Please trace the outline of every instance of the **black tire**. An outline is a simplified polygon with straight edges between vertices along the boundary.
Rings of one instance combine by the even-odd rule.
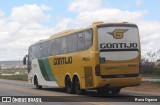
[[[80,82],[77,76],[75,79],[74,77],[74,89],[76,94],[81,95],[85,93],[85,89],[80,89]]]
[[[65,86],[66,92],[70,94],[74,93],[72,84],[71,80],[69,76],[68,75],[65,79]]]
[[[42,87],[43,86],[39,85],[37,77],[36,76],[34,81],[35,81],[34,85],[35,84],[37,89],[42,89]]]
[[[110,90],[105,87],[101,87],[103,88],[98,88],[97,90],[98,96],[107,96],[109,94]]]
[[[111,90],[112,94],[114,94],[115,95],[120,93],[121,88],[114,88],[112,89]]]

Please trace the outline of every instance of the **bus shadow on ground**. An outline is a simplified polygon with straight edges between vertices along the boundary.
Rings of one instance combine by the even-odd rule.
[[[121,94],[116,95],[110,94],[110,93],[105,96],[102,96],[98,95],[96,90],[88,90],[84,93],[86,94],[81,95],[71,94],[66,93],[65,89],[63,88],[53,87],[55,88],[46,87],[48,88],[43,88],[41,89],[42,91],[53,92],[65,93],[63,97],[63,94],[60,94],[60,96],[55,96],[49,97],[47,98],[55,101],[58,102],[128,102],[133,101],[133,97],[130,95],[119,93]],[[32,88],[35,89],[37,88]]]
[[[86,90],[86,92],[82,95],[78,95],[80,96],[84,96],[95,97],[99,97],[103,98],[108,97],[120,97],[123,96],[121,97],[133,96],[131,95],[123,94],[121,93],[116,95],[109,93],[107,95],[103,96],[98,94],[96,90]],[[66,92],[65,88],[54,87],[50,88],[52,87],[45,87],[41,89],[39,90],[41,90],[53,92],[57,92],[69,94],[70,96],[70,94]],[[77,95],[75,93],[71,95]],[[37,88],[32,88],[35,89]]]

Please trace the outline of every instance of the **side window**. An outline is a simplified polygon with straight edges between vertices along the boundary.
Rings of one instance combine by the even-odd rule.
[[[37,45],[35,45],[31,48],[33,48],[32,52],[33,50],[32,54],[33,52],[33,59],[38,58],[37,49]]]
[[[60,43],[59,41],[59,43],[60,47],[59,45],[61,55],[62,54],[67,53],[67,37],[63,37],[59,38]]]
[[[42,44],[44,44],[43,47],[44,57],[50,56],[51,55],[50,52],[50,41],[47,41]]]
[[[56,55],[59,54],[59,39],[53,39],[51,42],[52,55]]]
[[[45,43],[41,42],[42,43],[38,44],[38,52],[37,52],[39,56],[39,58],[41,58],[45,56],[45,52],[44,47]]]
[[[81,51],[85,49],[85,41],[84,32],[79,32],[78,35],[78,51]]]
[[[75,34],[67,36],[68,38],[67,44],[68,48],[68,52],[76,52],[77,50],[77,46],[78,48],[77,44],[78,40],[77,42],[78,38],[76,32]]]
[[[85,49],[87,49],[91,47],[93,42],[93,36],[91,28],[90,30],[88,30],[84,31],[85,37]]]
[[[46,52],[47,56],[51,56],[52,54],[51,43],[52,45],[51,41],[52,40],[48,41],[47,40],[46,47]]]
[[[33,46],[32,46],[30,47],[29,48],[28,55],[29,55],[28,59],[30,62],[33,58],[33,51],[32,50]]]
[[[27,64],[28,74],[32,68],[31,67],[31,63],[34,55],[33,54],[33,50],[32,50],[34,46],[32,46],[29,48],[28,55],[28,63]]]

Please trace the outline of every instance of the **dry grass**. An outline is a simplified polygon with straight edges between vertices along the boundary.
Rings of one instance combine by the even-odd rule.
[[[0,75],[0,78],[3,79],[14,80],[27,81],[28,79],[27,75],[29,75],[25,72],[27,72],[27,70],[22,68],[17,68],[19,69],[12,68],[14,69],[4,69],[0,70],[0,74],[16,74],[14,73],[19,72],[19,75]]]
[[[27,75],[11,75],[1,76],[0,74],[0,78],[3,79],[14,80],[27,81],[28,79]]]

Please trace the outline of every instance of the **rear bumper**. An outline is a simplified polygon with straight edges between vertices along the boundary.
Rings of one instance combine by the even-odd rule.
[[[137,86],[141,84],[142,77],[141,76],[141,75],[136,76],[138,77],[124,77],[126,78],[122,77],[124,78],[121,77],[117,78],[119,77],[115,78],[107,78],[97,77],[100,79],[97,79],[98,81],[97,80],[95,85],[97,86],[95,86],[96,88],[103,87],[107,85],[109,87],[122,87],[120,88],[125,87]]]
[[[114,75],[101,75],[101,78],[121,78],[134,77],[138,77],[140,75],[138,74],[118,74]]]

